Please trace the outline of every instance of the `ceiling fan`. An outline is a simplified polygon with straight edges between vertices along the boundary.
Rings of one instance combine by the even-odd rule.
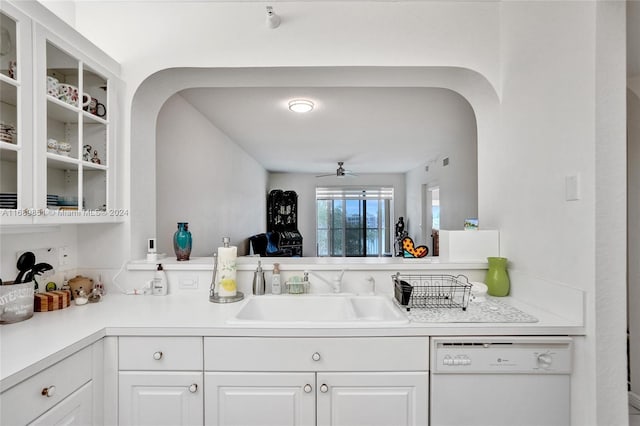
[[[335,174],[327,174],[315,176],[318,177],[316,178],[333,176],[340,178],[346,177],[349,176],[357,176],[357,175],[348,170],[344,169],[343,164],[344,166],[344,161],[339,161],[338,163],[338,167],[336,170]]]

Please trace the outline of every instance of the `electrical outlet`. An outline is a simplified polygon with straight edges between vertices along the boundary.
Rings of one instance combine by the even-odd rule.
[[[195,276],[184,276],[180,277],[179,282],[179,288],[182,289],[197,289],[198,287],[198,276],[193,275]]]
[[[69,251],[68,247],[64,246],[59,248],[59,258],[58,263],[59,261],[60,270],[67,270],[70,263],[70,258]]]

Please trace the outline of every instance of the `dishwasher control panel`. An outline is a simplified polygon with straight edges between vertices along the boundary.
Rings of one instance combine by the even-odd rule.
[[[571,374],[572,342],[570,338],[540,337],[483,337],[455,338],[432,338],[431,367],[432,374],[449,374],[487,373],[498,374],[502,373],[517,374]]]

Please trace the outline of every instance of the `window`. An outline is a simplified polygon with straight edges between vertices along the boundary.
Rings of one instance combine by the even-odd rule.
[[[391,216],[393,201],[393,188],[370,188],[335,187],[331,188],[316,188],[317,220],[317,256],[346,257],[391,256],[391,247],[390,224],[394,221]]]

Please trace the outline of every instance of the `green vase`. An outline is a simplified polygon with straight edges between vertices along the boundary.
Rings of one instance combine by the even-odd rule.
[[[510,285],[510,280],[506,269],[507,267],[507,258],[497,257],[488,257],[489,268],[486,275],[485,282],[488,288],[487,293],[492,296],[496,296],[500,297],[509,295]]]

